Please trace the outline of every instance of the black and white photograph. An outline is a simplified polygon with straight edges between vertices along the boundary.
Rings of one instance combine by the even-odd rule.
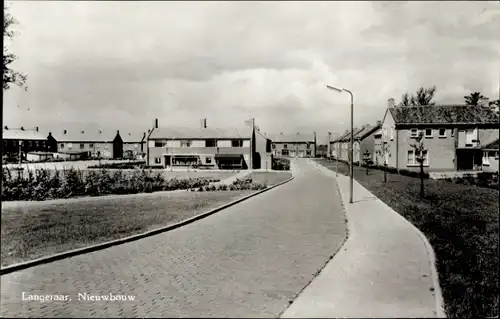
[[[499,274],[500,2],[494,1],[50,1],[9,0],[3,3],[3,47],[0,317],[19,318],[499,318]]]

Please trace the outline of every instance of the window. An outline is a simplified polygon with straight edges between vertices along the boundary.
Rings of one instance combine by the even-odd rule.
[[[206,140],[205,143],[206,147],[216,147],[217,143],[216,144],[216,140],[212,140],[214,139],[210,140]]]
[[[181,140],[180,143],[180,147],[187,148],[185,147],[190,147],[191,145],[191,141],[189,140]]]
[[[85,145],[84,147],[84,143],[80,143],[80,149],[84,149]]]
[[[289,154],[289,150],[287,149],[283,149],[282,152],[282,156],[288,156]]]
[[[232,140],[231,142],[231,146],[234,147],[242,147],[243,145],[243,141],[241,140]]]
[[[433,137],[433,130],[428,128],[429,129],[425,129],[425,137],[429,138],[432,137]]]
[[[155,164],[161,164],[161,157],[156,157],[155,160]]]
[[[108,147],[108,143],[104,143],[104,148],[107,149]]]
[[[488,166],[490,165],[488,156],[488,152],[486,150],[484,153],[483,151],[482,165],[484,166]]]
[[[96,146],[98,148],[100,148],[101,144],[99,143],[97,143]]]
[[[165,147],[166,145],[167,144],[163,141],[159,140],[155,140],[154,143],[154,147]]]
[[[410,137],[417,137],[418,135],[418,129],[414,128],[410,130]]]
[[[453,137],[455,134],[455,129],[451,129],[451,136]]]
[[[285,149],[287,149],[287,144],[284,144],[283,147]]]
[[[60,143],[60,148],[64,148],[64,143]]]
[[[408,156],[407,165],[413,165],[411,166],[418,165],[419,165],[418,158],[418,154],[414,151],[416,150],[409,150],[408,152]],[[429,151],[425,150],[423,152],[423,160],[424,158],[423,164],[426,166],[428,166],[428,152]]]
[[[307,150],[306,153],[307,156],[311,156],[311,150]]]
[[[391,141],[394,140],[394,129],[392,126],[390,129],[390,139]]]
[[[206,162],[207,164],[211,164],[212,162],[212,158],[210,157],[206,157]]]
[[[89,147],[92,148],[94,147],[94,144],[93,143],[89,143]]]
[[[439,131],[439,137],[446,137],[446,129],[442,128],[440,128]]]
[[[70,150],[72,147],[72,143],[68,143],[67,146]]]
[[[273,143],[272,145],[272,149],[275,149],[276,147],[277,146]]]
[[[311,146],[308,142],[307,145],[307,149],[311,149]]]

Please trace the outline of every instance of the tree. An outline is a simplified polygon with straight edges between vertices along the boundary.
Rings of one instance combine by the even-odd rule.
[[[415,138],[416,142],[415,144],[411,144],[410,146],[414,149],[414,152],[416,160],[419,164],[420,168],[420,179],[421,183],[420,188],[420,195],[421,201],[424,197],[424,173],[423,166],[425,159],[425,155],[424,155],[427,151],[425,148],[423,140],[423,132],[420,132],[418,136]]]
[[[17,56],[9,51],[6,45],[4,45],[3,50],[3,92],[9,89],[11,84],[17,85],[27,90],[26,83],[27,75],[21,73],[10,68],[10,64],[14,62],[17,58]],[[3,29],[4,43],[6,38],[14,38],[15,32],[10,28],[17,22],[13,17],[8,11],[6,7],[4,7],[4,31]]]
[[[377,166],[378,164],[378,156],[383,156],[384,158],[384,184],[388,183],[387,182],[387,170],[388,164],[387,159],[389,155],[389,145],[384,139],[381,144],[382,148],[381,150],[377,150],[376,153],[378,155],[376,158]]]
[[[465,102],[468,105],[478,106],[480,100],[485,97],[479,92],[476,92],[472,93],[468,96],[464,96]]]
[[[415,95],[411,95],[408,93],[404,93],[401,98],[401,102],[400,102],[399,106],[421,106],[436,105],[432,100],[436,91],[436,86],[434,86],[429,88],[425,88],[421,87],[417,90]]]

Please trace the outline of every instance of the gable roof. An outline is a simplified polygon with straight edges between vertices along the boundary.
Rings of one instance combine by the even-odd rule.
[[[339,141],[342,142],[350,141],[351,139],[351,133],[350,131],[342,137]],[[360,128],[356,129],[355,129],[353,133],[353,135],[355,138],[357,134],[364,130],[364,128],[358,129]]]
[[[495,150],[499,150],[499,139],[497,138],[496,140],[488,144],[481,148],[486,149]]]
[[[459,105],[435,105],[431,106],[403,107],[396,107],[388,109],[393,117],[396,124],[484,124],[499,123],[499,116],[490,109],[479,106]]]
[[[500,134],[498,130],[491,129],[489,130],[479,130],[478,134],[479,136],[479,141],[482,147],[483,148],[487,148],[485,147],[492,145],[490,144],[494,144],[495,140],[498,143],[499,136]]]
[[[145,136],[146,132],[135,131],[127,130],[119,130],[119,134],[122,139],[123,143],[138,143],[142,142],[145,138]]]
[[[251,139],[251,127],[238,129],[234,128],[228,128],[224,129],[218,128],[198,128],[176,127],[178,128],[170,127],[155,128],[149,135],[149,139]]]
[[[65,134],[63,130],[51,133],[55,140],[59,142],[112,142],[117,134],[117,130],[94,130],[72,129],[67,129]]]
[[[34,129],[23,129],[25,130],[17,129],[9,129],[11,128],[5,129],[4,127],[2,134],[2,139],[28,140],[45,140],[47,139],[47,135]]]
[[[278,143],[303,143],[310,142],[314,143],[314,134],[306,134],[297,133],[293,134],[280,134],[275,137],[272,141]]]
[[[381,124],[377,124],[379,125],[371,126],[366,126],[365,129],[358,133],[355,137],[355,139],[362,140],[363,140],[377,131],[381,128]]]

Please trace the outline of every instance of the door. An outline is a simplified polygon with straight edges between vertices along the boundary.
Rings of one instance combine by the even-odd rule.
[[[165,159],[164,164],[165,162],[164,166],[166,167],[170,167],[171,165],[171,156],[169,155],[165,155],[164,158]]]

